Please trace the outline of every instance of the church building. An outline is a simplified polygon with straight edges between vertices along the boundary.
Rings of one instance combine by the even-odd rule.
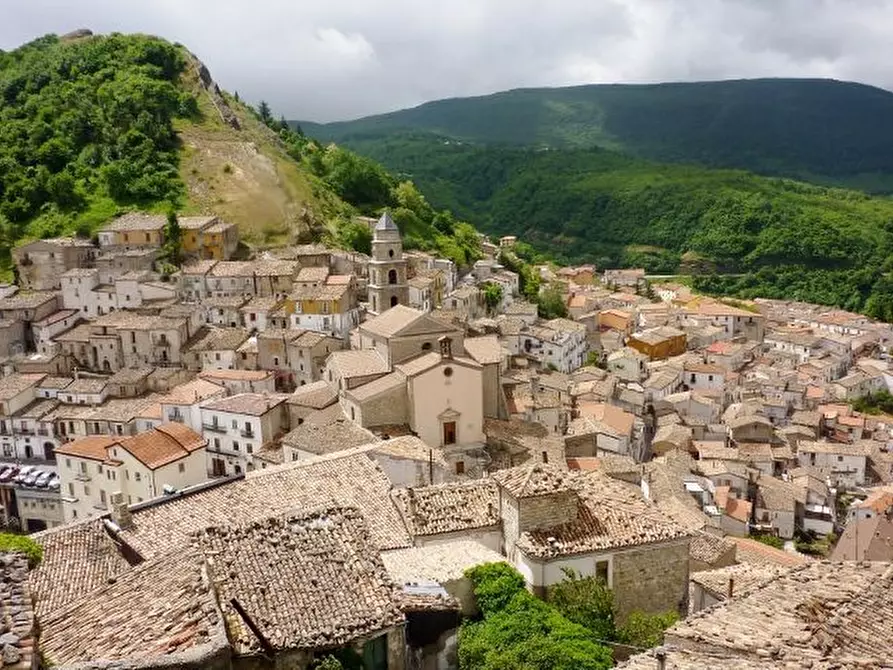
[[[407,263],[403,256],[402,242],[399,229],[386,211],[374,228],[372,244],[372,259],[369,265],[369,279],[368,290],[370,313],[380,314],[397,305],[409,305],[409,289],[407,281]]]

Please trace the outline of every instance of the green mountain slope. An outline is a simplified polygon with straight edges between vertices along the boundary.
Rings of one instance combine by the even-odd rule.
[[[810,185],[785,179],[761,177],[748,172],[654,163],[601,149],[550,151],[477,146],[410,135],[354,144],[417,184],[436,206],[447,207],[491,234],[512,234],[563,261],[594,262],[599,266],[643,265],[654,273],[694,272],[733,275],[697,279],[701,288],[749,296],[787,297],[868,310],[878,316],[893,318],[893,293],[885,273],[893,268],[893,201],[853,191]]]
[[[238,224],[243,238],[256,246],[321,239],[361,249],[368,247],[368,231],[353,221],[357,214],[375,215],[386,207],[394,208],[397,222],[405,226],[409,244],[434,249],[466,263],[479,247],[474,230],[446,213],[436,213],[410,184],[403,184],[374,162],[340,148],[326,148],[266,114],[260,115],[217,87],[205,66],[182,46],[144,35],[95,36],[81,32],[70,37],[45,36],[10,52],[0,52],[0,269],[9,269],[9,248],[23,239],[68,234],[89,235],[112,216],[131,209],[214,213]]]
[[[893,93],[866,85],[829,80],[763,79],[710,82],[643,85],[597,85],[562,88],[514,90],[487,96],[436,101],[414,108],[347,122],[320,125],[303,123],[303,130],[321,139],[347,143],[385,138],[396,132],[421,131],[480,144],[499,144],[562,148],[605,147],[656,161],[694,163],[716,167],[738,168],[771,175],[780,175],[880,191],[893,191]]]

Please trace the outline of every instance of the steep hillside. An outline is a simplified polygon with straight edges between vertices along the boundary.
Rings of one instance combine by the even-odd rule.
[[[559,259],[571,262],[594,262],[600,267],[643,265],[654,273],[722,273],[734,277],[700,279],[702,288],[751,296],[793,297],[814,302],[874,310],[875,315],[893,319],[893,309],[877,305],[893,303],[885,273],[893,269],[893,201],[860,193],[736,171],[654,163],[601,149],[550,151],[475,146],[414,136],[399,136],[375,144],[374,157],[417,183],[437,207],[447,207],[492,234],[512,234]]]
[[[357,214],[375,215],[388,206],[407,235],[409,245],[435,249],[463,263],[472,259],[478,246],[474,229],[453,219],[449,213],[436,213],[410,184],[403,184],[374,162],[339,148],[327,148],[273,119],[268,108],[254,111],[218,88],[206,67],[182,46],[144,35],[95,36],[85,30],[67,37],[45,36],[10,52],[0,52],[0,269],[8,268],[10,247],[22,239],[75,233],[86,236],[111,217],[129,209],[218,214],[239,225],[243,238],[255,246],[322,239],[361,250],[369,249],[369,230],[354,221]]]
[[[305,131],[324,140],[338,141],[352,147],[359,141],[381,140],[397,132],[419,131],[475,143],[558,148],[604,147],[653,160],[745,169],[763,174],[787,176],[879,191],[893,191],[893,93],[866,85],[828,80],[763,79],[712,82],[641,85],[597,85],[561,88],[515,90],[481,97],[442,100],[401,111],[342,123],[301,125]]]

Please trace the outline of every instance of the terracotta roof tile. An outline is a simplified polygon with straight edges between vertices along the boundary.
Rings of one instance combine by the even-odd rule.
[[[36,600],[36,612],[39,618],[68,604],[88,593],[108,583],[110,579],[129,570],[130,566],[119,553],[114,543],[106,532],[100,519],[92,519],[63,526],[31,536],[43,547],[43,560],[28,578]]]
[[[569,523],[553,528],[524,532],[516,544],[522,551],[530,555],[545,558],[578,554],[663,541],[687,539],[691,533],[662,513],[656,505],[643,497],[639,488],[595,473],[571,473],[569,484],[576,490],[580,501],[577,518]]]
[[[412,535],[416,537],[434,535],[496,526],[499,522],[498,495],[497,487],[491,480],[484,479],[467,482],[455,482],[430,486],[395,490],[392,495],[400,510]]]
[[[41,617],[40,651],[52,666],[71,667],[81,664],[102,664],[118,661],[153,663],[160,658],[167,664],[187,666],[191,661],[225,651],[228,641],[211,586],[203,573],[204,561],[202,556],[190,548],[177,548],[169,554],[122,573],[80,597],[64,603]]]
[[[244,655],[263,651],[262,644],[229,602],[236,599],[274,650],[335,648],[402,623],[405,618],[396,605],[396,589],[386,572],[360,512],[350,508],[329,508],[300,515],[260,520],[238,527],[231,526],[207,529],[198,538],[198,543],[213,559],[209,564],[209,573],[217,591],[235,652]]]
[[[201,407],[208,410],[226,412],[256,416],[261,416],[274,409],[286,400],[288,396],[280,394],[242,393],[202,402]]]
[[[171,499],[162,499],[158,504],[133,511],[134,527],[121,533],[123,540],[142,556],[151,557],[172,546],[185,546],[190,533],[215,525],[230,523],[245,523],[294,510],[311,509],[334,504],[358,507],[367,519],[374,543],[381,548],[407,547],[410,542],[405,526],[389,496],[391,484],[379,467],[366,455],[347,453],[311,459],[266,468],[249,473],[242,479]]]

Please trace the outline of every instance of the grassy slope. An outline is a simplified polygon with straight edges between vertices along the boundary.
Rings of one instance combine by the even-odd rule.
[[[229,105],[239,118],[242,130],[236,130],[223,122],[210,97],[199,84],[193,68],[189,68],[182,84],[196,95],[202,115],[201,123],[180,120],[175,124],[182,143],[180,172],[187,188],[187,210],[191,212],[212,212],[239,225],[241,237],[254,245],[268,246],[295,240],[317,239],[329,217],[348,208],[304,167],[288,157],[276,135],[258,120],[249,109],[226,94]]]
[[[654,160],[736,168],[881,191],[893,191],[893,93],[860,84],[823,80],[772,79],[649,85],[601,85],[546,89],[523,89],[472,98],[442,100],[387,114],[334,124],[304,124],[305,131],[324,139],[346,142],[384,138],[410,129],[477,143],[562,148],[604,147]]]

